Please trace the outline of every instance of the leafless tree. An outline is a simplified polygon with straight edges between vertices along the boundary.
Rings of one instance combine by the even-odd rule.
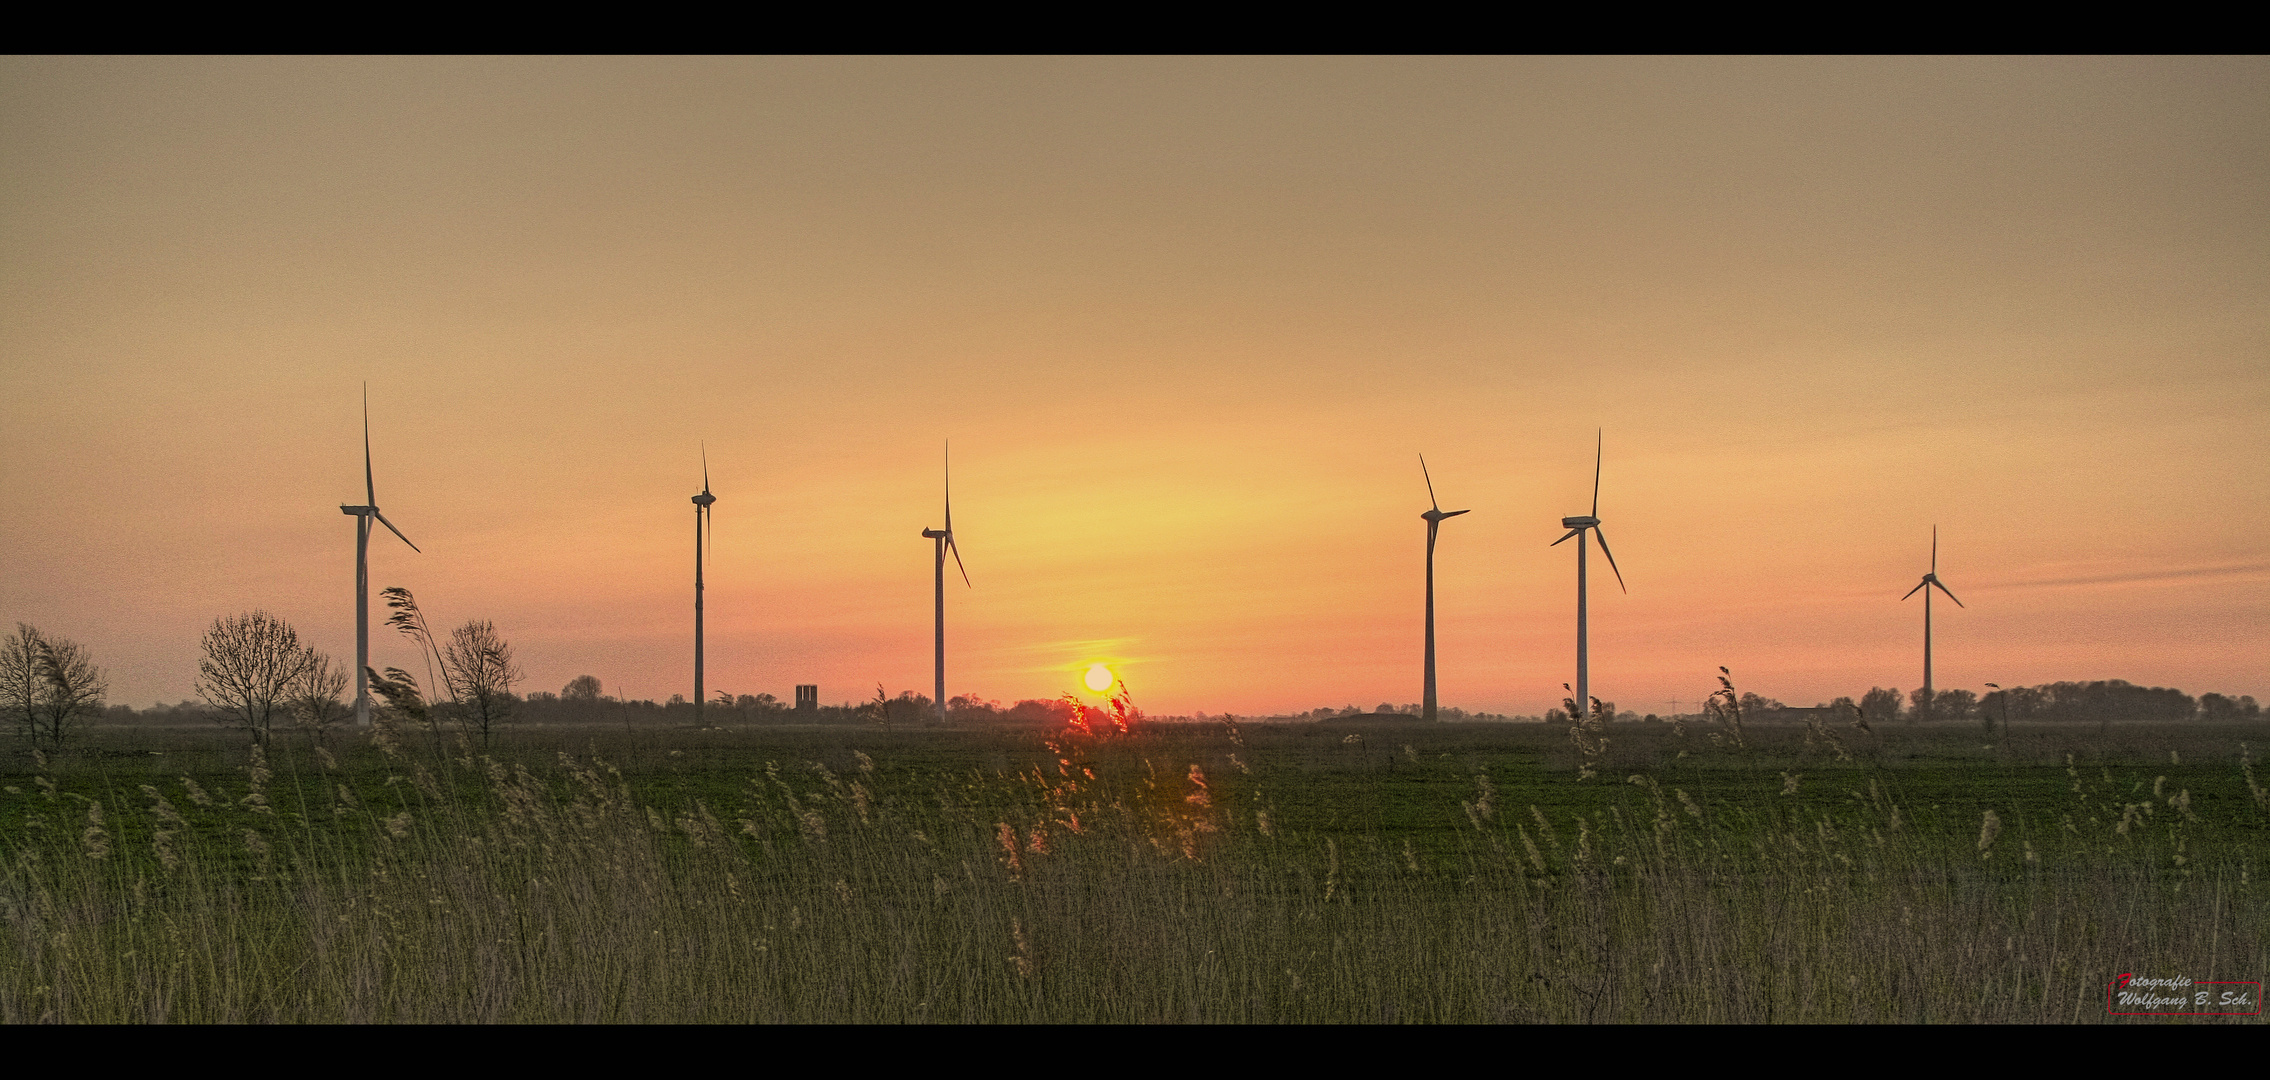
[[[576,677],[567,684],[560,693],[563,699],[584,701],[588,702],[598,700],[603,690],[603,684],[597,677],[587,674]]]
[[[274,719],[291,711],[295,687],[301,683],[317,654],[301,646],[294,630],[286,623],[261,610],[240,615],[217,618],[203,638],[197,693],[220,713],[219,722],[243,728],[257,743],[266,746]]]
[[[40,675],[40,658],[43,639],[37,628],[18,622],[15,634],[0,640],[0,708],[4,708],[9,722],[26,739],[32,738],[37,729],[38,709],[44,694],[44,685]]]
[[[85,647],[71,640],[48,636],[27,624],[18,623],[16,634],[0,641],[0,704],[22,735],[34,743],[60,749],[76,729],[100,712],[108,687],[106,673],[93,663]]]
[[[352,710],[340,699],[348,681],[344,667],[335,665],[327,655],[310,650],[308,663],[291,690],[292,718],[295,725],[312,737],[322,739],[334,725],[345,719]]]
[[[488,620],[472,620],[455,629],[442,652],[444,673],[449,677],[458,702],[462,722],[487,745],[495,729],[509,718],[514,701],[510,688],[524,676],[515,660],[512,649]]]
[[[101,711],[108,688],[107,675],[77,642],[49,636],[43,642],[41,652],[41,676],[45,686],[45,695],[35,736],[60,749],[72,731]]]

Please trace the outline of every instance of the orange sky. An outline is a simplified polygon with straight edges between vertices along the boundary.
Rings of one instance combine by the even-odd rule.
[[[1444,704],[1539,713],[1573,677],[1574,556],[1556,523],[1588,506],[1594,429],[1608,445],[1601,512],[1631,593],[1594,578],[1593,677],[1600,696],[1647,712],[1706,694],[1721,663],[1747,688],[1795,703],[1921,682],[1921,598],[1904,602],[1941,527],[1941,576],[1970,607],[1937,607],[1941,687],[2101,677],[2270,698],[2270,324],[2270,60],[2246,59],[505,59],[15,59],[0,67],[0,616],[87,643],[130,704],[190,697],[199,634],[216,615],[266,607],[333,655],[352,657],[353,522],[335,507],[360,500],[359,388],[369,380],[380,506],[425,552],[374,540],[372,584],[412,587],[437,624],[494,619],[541,690],[587,672],[639,698],[691,691],[691,505],[705,439],[718,501],[709,597],[710,688],[780,695],[814,681],[829,702],[930,685],[930,548],[943,440],[954,443],[956,527],[974,587],[948,593],[949,690],[1008,700],[1069,690],[1088,661],[1115,661],[1149,710],[1258,713],[1418,700],[1425,452],[1447,509],[1437,563]],[[411,650],[378,631],[373,660],[408,666]]]

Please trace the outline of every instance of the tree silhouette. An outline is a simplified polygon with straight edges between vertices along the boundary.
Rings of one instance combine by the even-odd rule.
[[[449,676],[459,704],[462,721],[487,745],[496,727],[507,721],[514,703],[510,688],[524,676],[509,646],[488,620],[472,620],[455,629],[442,652],[445,674]]]
[[[31,738],[36,730],[37,712],[44,695],[40,671],[40,657],[43,639],[39,631],[28,624],[18,623],[14,634],[0,641],[0,708],[4,708],[9,722],[26,738]]]
[[[27,624],[18,623],[15,635],[0,641],[0,704],[21,734],[34,743],[60,749],[76,729],[102,711],[102,702],[108,688],[105,672],[94,664],[83,646],[67,639],[48,636]]]
[[[349,675],[344,667],[334,665],[329,656],[311,650],[309,663],[292,689],[293,722],[304,732],[312,737],[320,739],[327,735],[331,728],[350,714],[351,710],[341,699]]]
[[[258,745],[267,745],[274,719],[290,709],[294,688],[319,657],[311,650],[302,647],[292,627],[262,610],[217,619],[201,640],[204,655],[200,662],[196,693],[219,712],[217,721],[244,729]]]

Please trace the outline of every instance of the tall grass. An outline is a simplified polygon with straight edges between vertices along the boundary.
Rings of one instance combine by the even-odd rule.
[[[271,765],[255,752],[227,784],[189,778],[85,793],[42,763],[0,873],[0,1022],[843,1022],[2088,1021],[2105,1016],[2105,983],[2120,972],[2254,979],[2266,968],[2263,803],[2248,793],[2214,802],[2231,820],[2208,833],[2186,790],[2156,790],[2145,804],[2073,770],[2071,798],[2055,811],[1962,818],[1900,805],[1864,766],[1850,767],[1851,797],[1807,802],[1802,772],[1754,770],[1722,784],[1756,786],[1755,799],[1699,798],[1680,777],[1637,774],[1587,811],[1508,805],[1486,771],[1445,803],[1455,833],[1309,832],[1284,827],[1262,748],[1238,747],[1236,785],[1166,742],[1058,740],[1040,768],[925,775],[786,759],[748,770],[732,798],[644,799],[606,758],[560,754],[541,768],[458,750]],[[1406,744],[1401,768],[1425,764]]]

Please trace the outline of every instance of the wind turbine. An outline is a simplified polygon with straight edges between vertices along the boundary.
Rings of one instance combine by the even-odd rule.
[[[1439,525],[1442,520],[1470,512],[1470,510],[1442,511],[1431,487],[1431,479],[1421,454],[1422,473],[1429,490],[1431,510],[1420,515],[1427,523],[1426,591],[1425,604],[1425,644],[1422,719],[1428,723],[1436,720],[1437,698],[1434,590],[1434,553]]]
[[[369,726],[371,722],[368,681],[369,663],[367,550],[373,521],[383,524],[415,552],[420,550],[383,516],[376,503],[371,461],[366,382],[363,393],[366,478],[366,505],[340,507],[342,513],[358,518],[358,537],[356,559],[356,597],[357,645],[355,718],[357,726]]]
[[[701,727],[704,704],[704,666],[703,558],[712,505],[717,499],[710,493],[706,465],[706,445],[702,451],[704,488],[691,499],[696,511],[695,558],[695,646],[694,669],[695,688],[694,703],[696,727]]]
[[[924,529],[920,535],[934,540],[935,558],[934,594],[935,598],[935,628],[934,643],[935,703],[940,724],[946,721],[943,564],[947,551],[952,550],[958,567],[965,580],[965,588],[971,586],[954,540],[951,519],[950,484],[950,441],[946,447],[945,468],[945,526],[944,530]]]
[[[1561,525],[1572,530],[1548,546],[1555,546],[1573,537],[1579,540],[1577,627],[1577,679],[1574,689],[1576,706],[1580,714],[1587,714],[1590,707],[1587,622],[1587,557],[1583,534],[1590,529],[1610,563],[1622,590],[1628,593],[1600,527],[1600,520],[1597,514],[1601,464],[1604,448],[1604,437],[1596,434],[1596,462],[1595,487],[1591,515],[1563,518]],[[1581,722],[1585,715],[1577,715],[1571,719]]]
[[[1916,586],[1900,599],[1904,600],[1921,590],[1925,596],[1924,682],[1925,702],[1933,702],[1932,642],[1931,588],[1935,587],[1947,595],[1961,607],[1965,606],[1936,576],[1936,525],[1933,525],[1931,570],[1924,575]]]

